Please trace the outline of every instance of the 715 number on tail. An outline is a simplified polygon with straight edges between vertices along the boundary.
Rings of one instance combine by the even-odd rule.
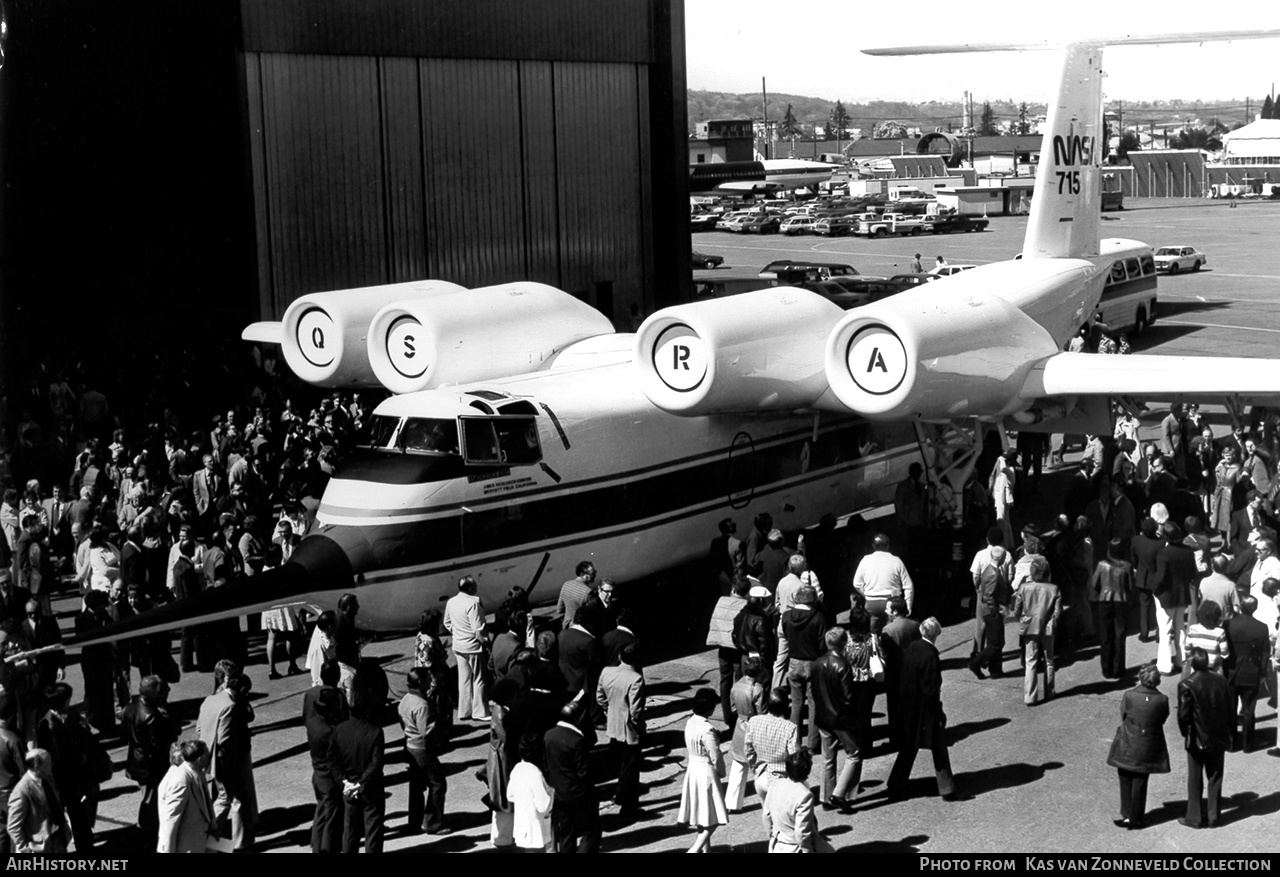
[[[1069,172],[1055,172],[1058,179],[1058,194],[1080,194],[1080,173],[1078,170]]]

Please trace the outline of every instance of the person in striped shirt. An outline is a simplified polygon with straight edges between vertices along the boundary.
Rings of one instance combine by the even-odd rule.
[[[1198,647],[1204,650],[1208,658],[1209,665],[1208,669],[1214,672],[1223,672],[1223,666],[1229,655],[1229,645],[1226,631],[1222,624],[1222,610],[1215,601],[1203,601],[1198,608],[1198,620],[1183,630],[1182,653],[1187,655],[1191,648]],[[1184,678],[1190,674],[1190,666],[1188,662],[1184,667]]]

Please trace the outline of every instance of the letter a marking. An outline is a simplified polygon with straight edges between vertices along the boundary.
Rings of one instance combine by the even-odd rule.
[[[888,374],[887,366],[878,346],[873,350],[867,366],[867,372],[870,373],[877,367],[886,374]]]

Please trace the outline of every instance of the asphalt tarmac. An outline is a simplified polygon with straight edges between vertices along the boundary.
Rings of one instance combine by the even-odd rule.
[[[1022,705],[1022,678],[1013,646],[1006,653],[1006,677],[979,682],[965,667],[974,625],[956,610],[963,587],[924,582],[916,616],[940,607],[947,623],[939,643],[944,665],[943,703],[949,719],[950,753],[961,800],[946,803],[937,797],[928,753],[920,753],[907,801],[889,804],[883,790],[894,756],[886,750],[882,696],[875,705],[876,747],[864,767],[862,791],[851,815],[820,812],[819,827],[839,852],[1168,852],[1280,852],[1274,829],[1280,805],[1280,760],[1274,707],[1259,704],[1259,751],[1226,755],[1222,827],[1194,831],[1178,824],[1186,803],[1186,761],[1174,717],[1164,728],[1174,771],[1150,779],[1148,829],[1131,833],[1113,826],[1119,807],[1116,772],[1105,764],[1126,684],[1102,679],[1095,645],[1059,665],[1056,698],[1034,708]],[[1210,262],[1202,272],[1159,279],[1160,315],[1156,325],[1134,343],[1134,350],[1191,355],[1272,356],[1280,329],[1280,310],[1272,304],[1280,287],[1280,202],[1248,202],[1232,210],[1225,201],[1133,201],[1124,212],[1104,214],[1104,235],[1143,240],[1152,245],[1192,244],[1208,254]],[[648,713],[641,819],[623,825],[611,806],[602,805],[603,851],[670,852],[687,849],[693,835],[675,824],[682,779],[683,733],[692,690],[717,684],[715,652],[704,648],[706,592],[698,577],[685,572],[630,586],[629,601],[643,608],[639,634],[652,662],[646,670]],[[300,707],[309,676],[268,681],[260,633],[252,638],[249,674],[254,684],[253,752],[261,817],[258,850],[306,852],[314,800]],[[865,274],[903,272],[917,250],[928,264],[940,253],[951,263],[981,263],[1010,258],[1020,249],[1026,218],[996,216],[986,233],[899,239],[745,237],[719,233],[696,234],[694,248],[726,256],[728,266],[757,270],[775,257],[849,261]],[[489,818],[475,773],[486,761],[488,727],[464,723],[447,756],[449,837],[433,838],[405,834],[407,787],[397,724],[388,724],[387,851],[457,852],[489,849]],[[139,792],[123,774],[124,748],[115,743],[116,776],[104,788],[98,823],[100,852],[128,853],[132,848]],[[763,851],[765,840],[758,800],[752,795],[748,808],[713,836],[714,851]],[[412,661],[412,636],[379,639],[365,651],[383,662],[397,696]],[[191,674],[174,686],[171,703],[190,728],[202,698],[212,691],[211,675]],[[1067,468],[1048,477],[1029,516],[1051,521],[1072,455]],[[856,521],[846,531],[855,561],[877,523]],[[1155,646],[1128,639],[1127,664],[1132,668],[1155,657]],[[601,802],[612,797],[613,775],[601,758]],[[79,599],[68,597],[55,603],[60,613],[75,612]],[[82,692],[78,666],[71,666],[67,679]],[[1175,703],[1176,677],[1160,685]],[[1144,421],[1152,427],[1165,413],[1153,410]],[[601,576],[609,575],[607,558],[597,559]],[[741,512],[742,525],[757,509]],[[811,781],[819,780],[820,756]]]

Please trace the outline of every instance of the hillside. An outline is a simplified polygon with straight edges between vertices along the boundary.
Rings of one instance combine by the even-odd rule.
[[[1181,127],[1188,119],[1198,119],[1205,123],[1216,117],[1228,126],[1245,120],[1246,102],[1242,99],[1210,102],[1195,100],[1124,102],[1110,101],[1107,106],[1108,112],[1122,111],[1126,125]],[[927,130],[960,128],[963,112],[960,100],[952,102],[907,103],[882,101],[844,104],[853,127],[867,129],[881,121],[895,120]],[[737,94],[689,89],[687,96],[690,131],[697,122],[718,119],[762,118],[762,99],[759,93]],[[781,120],[789,103],[799,123],[807,128],[816,124],[825,125],[835,105],[835,100],[801,95],[769,94],[768,119]],[[1017,120],[1020,104],[1008,100],[992,100],[991,105],[999,121]],[[1027,114],[1033,118],[1046,112],[1044,103],[1027,103]],[[974,99],[975,124],[982,114],[983,101]],[[1255,118],[1261,105],[1260,99],[1250,103]]]

